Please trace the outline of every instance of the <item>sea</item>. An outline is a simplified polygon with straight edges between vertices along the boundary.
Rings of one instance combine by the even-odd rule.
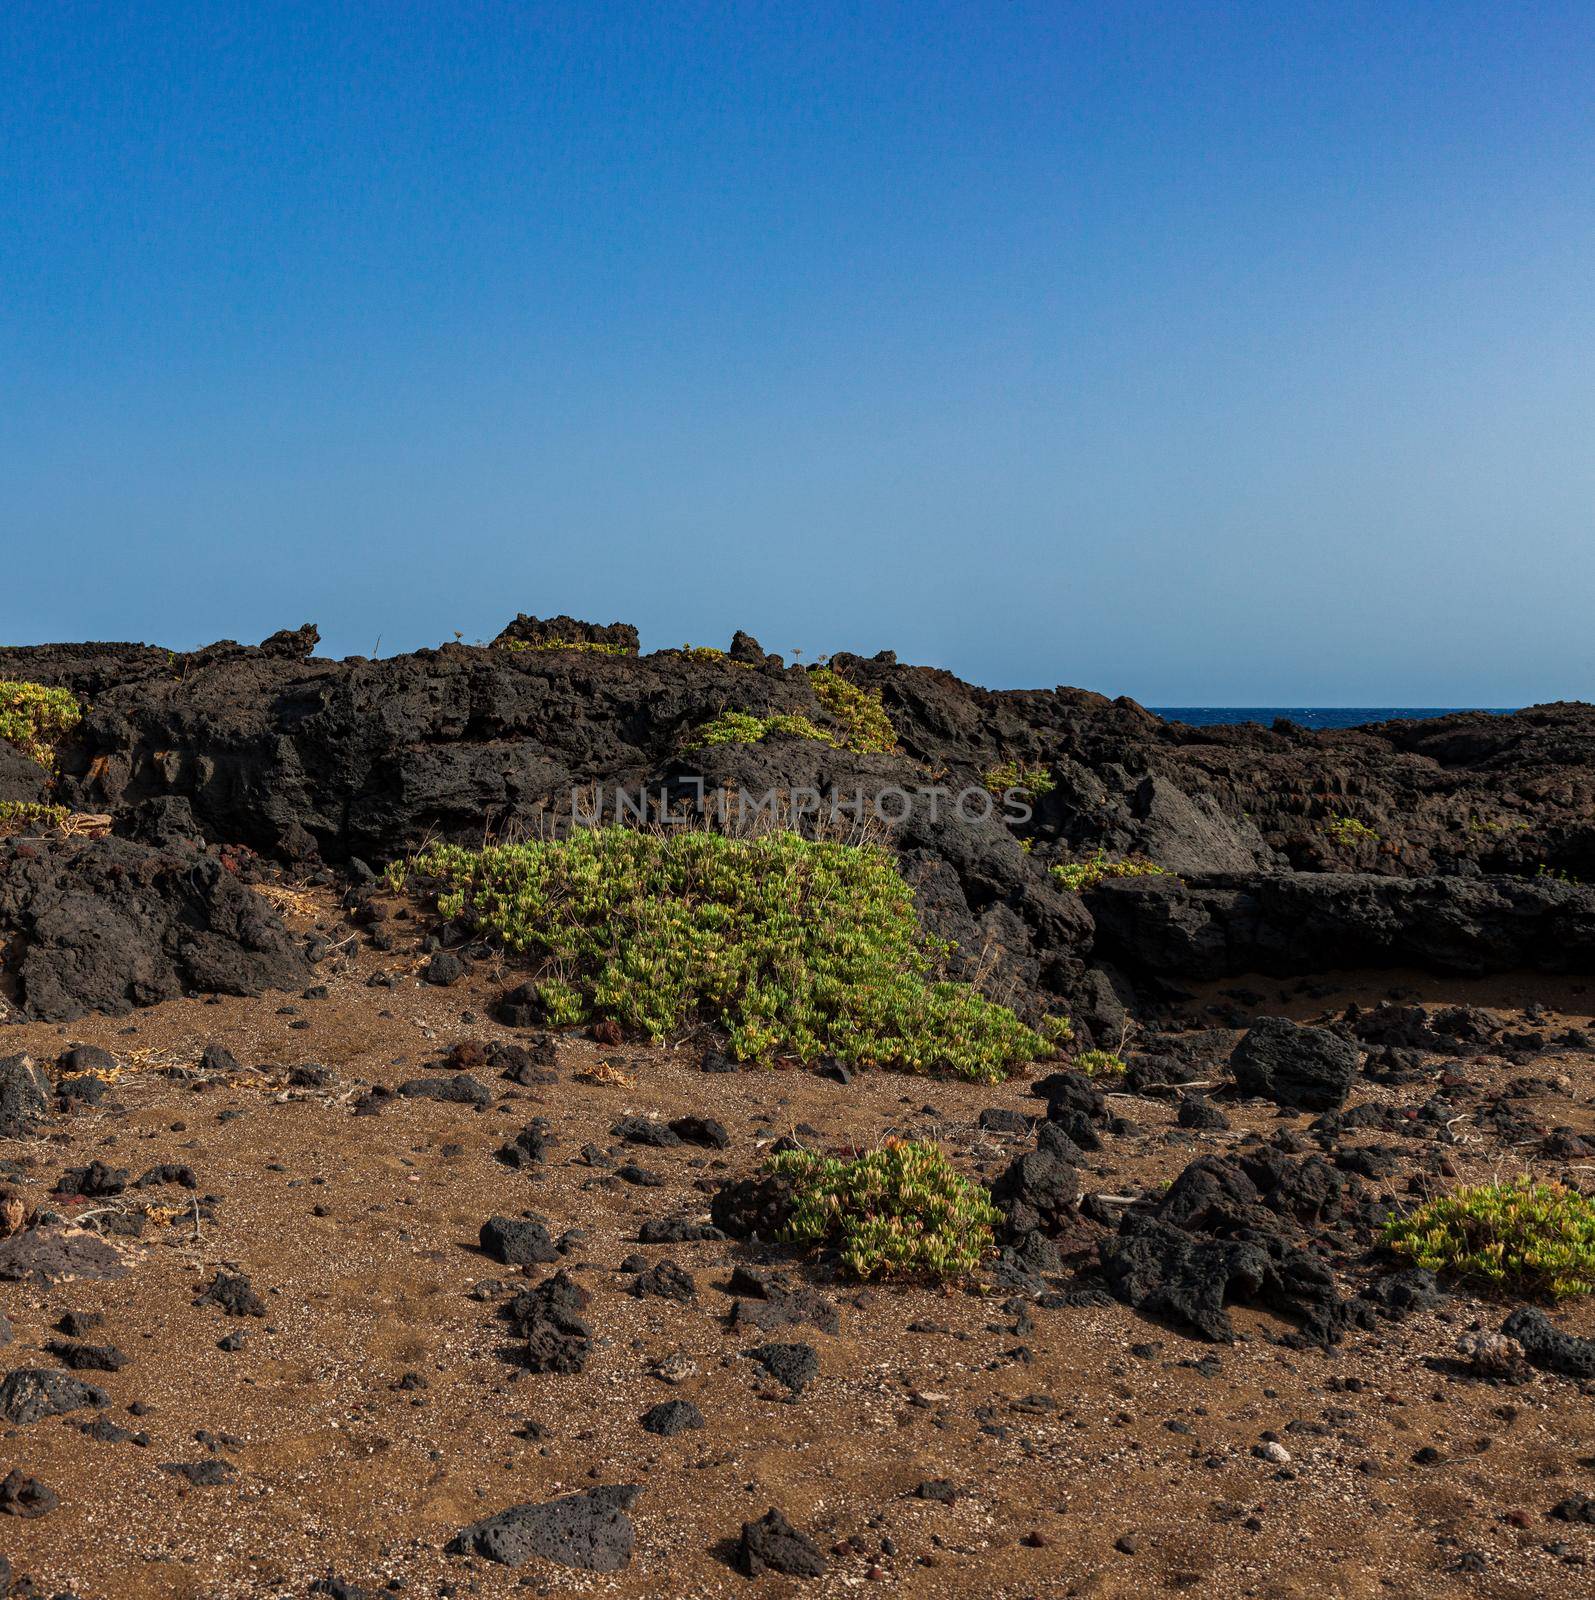
[[[1253,722],[1268,726],[1281,717],[1308,729],[1333,729],[1354,727],[1391,720],[1436,718],[1462,710],[1478,710],[1494,714],[1509,714],[1507,708],[1363,707],[1154,707],[1147,708],[1162,718],[1195,726],[1209,726]]]

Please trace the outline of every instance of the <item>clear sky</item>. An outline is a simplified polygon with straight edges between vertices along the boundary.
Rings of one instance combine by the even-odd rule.
[[[1159,704],[1510,704],[1595,693],[1595,5],[1579,3],[903,3],[204,4],[11,0],[0,29],[0,640],[139,638],[181,647],[316,620],[335,655],[489,637],[516,611],[636,621],[648,646],[722,642],[740,625],[780,652],[886,648],[997,686],[1078,684]]]

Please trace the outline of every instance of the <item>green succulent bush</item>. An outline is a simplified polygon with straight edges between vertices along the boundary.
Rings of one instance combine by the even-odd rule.
[[[1051,1045],[1061,1047],[1071,1042],[1074,1036],[1072,1020],[1066,1015],[1055,1014],[1043,1017],[1038,1025],[1038,1032]]]
[[[838,740],[803,715],[775,714],[762,717],[748,712],[726,711],[699,728],[684,748],[689,749],[729,745],[750,745],[772,737],[782,736],[819,742],[835,748]]]
[[[970,1270],[995,1248],[994,1227],[1001,1219],[983,1187],[958,1174],[939,1145],[924,1141],[897,1140],[849,1160],[790,1150],[772,1158],[770,1169],[795,1181],[794,1208],[782,1235],[789,1243],[836,1245],[847,1268],[859,1278],[901,1273],[947,1278]]]
[[[513,652],[543,652],[566,651],[582,652],[624,657],[634,657],[638,652],[631,645],[585,640],[555,640],[533,641],[511,639],[502,641],[496,648]]]
[[[827,714],[842,730],[841,744],[857,753],[891,753],[897,748],[897,735],[878,694],[854,684],[829,667],[813,667],[808,673],[811,688]]]
[[[21,827],[59,827],[65,823],[70,813],[65,806],[41,802],[0,801],[0,831]]]
[[[1011,760],[991,767],[981,776],[984,787],[995,796],[1015,791],[1030,798],[1040,798],[1056,788],[1056,778],[1047,766]]]
[[[1117,1054],[1097,1047],[1080,1052],[1074,1059],[1074,1065],[1077,1070],[1089,1076],[1121,1075],[1127,1070],[1126,1062]]]
[[[1536,868],[1535,877],[1564,883],[1575,886],[1581,886],[1582,880],[1571,874],[1564,868],[1553,868],[1548,863],[1540,862]]]
[[[562,1027],[606,1017],[657,1042],[701,1021],[724,1027],[736,1058],[754,1060],[783,1056],[807,1062],[829,1053],[851,1063],[918,1071],[945,1071],[973,1081],[997,1081],[1025,1063],[1054,1053],[1049,1041],[974,988],[939,976],[950,946],[927,935],[917,921],[910,889],[885,851],[777,831],[750,840],[685,829],[659,835],[612,827],[582,831],[566,838],[474,849],[435,845],[389,878],[395,886],[409,882],[434,895],[441,913],[534,962],[534,984],[548,1022]]]
[[[1337,845],[1350,848],[1364,842],[1377,842],[1380,838],[1379,832],[1359,820],[1348,816],[1334,815],[1329,818],[1324,827],[1325,834]]]
[[[712,662],[747,670],[753,670],[755,662],[733,659],[724,648],[684,644],[678,651],[664,653],[676,654],[687,660]]]
[[[0,680],[0,740],[10,744],[42,766],[54,768],[54,744],[82,719],[83,707],[70,691],[29,682]]]
[[[1507,1182],[1462,1188],[1428,1202],[1406,1217],[1392,1217],[1385,1225],[1385,1243],[1423,1268],[1494,1287],[1559,1298],[1595,1291],[1595,1201],[1557,1183],[1537,1181],[1526,1174]]]
[[[1100,847],[1091,856],[1054,865],[1051,872],[1068,890],[1079,893],[1093,888],[1106,879],[1169,875],[1168,870],[1150,861],[1138,858],[1113,859]]]

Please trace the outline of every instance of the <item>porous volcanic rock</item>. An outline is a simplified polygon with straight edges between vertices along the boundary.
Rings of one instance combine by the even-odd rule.
[[[1327,1029],[1302,1026],[1282,1017],[1263,1017],[1243,1035],[1230,1060],[1237,1084],[1244,1092],[1261,1095],[1285,1107],[1322,1112],[1342,1106],[1356,1074],[1360,1054],[1354,1045]]]
[[[123,839],[101,838],[0,845],[0,929],[12,931],[16,947],[12,957],[23,1014],[44,1021],[67,1021],[98,1011],[115,1015],[195,991],[252,996],[271,988],[298,988],[308,981],[310,965],[270,904],[240,881],[213,851],[169,852]]]
[[[516,1505],[463,1529],[446,1547],[449,1554],[477,1554],[511,1568],[521,1567],[533,1555],[572,1568],[596,1572],[615,1572],[629,1564],[635,1545],[635,1528],[627,1512],[641,1492],[640,1485],[611,1485],[537,1504]]]
[[[835,655],[829,668],[880,701],[898,740],[894,751],[855,752],[806,666],[786,666],[740,634],[727,656],[670,651],[640,657],[635,628],[521,615],[487,647],[454,644],[380,660],[317,658],[309,624],[250,647],[227,641],[179,655],[144,645],[56,645],[0,650],[0,675],[72,689],[86,704],[85,717],[60,741],[56,779],[0,750],[0,791],[111,816],[122,847],[208,860],[197,841],[244,846],[295,865],[392,861],[432,838],[476,840],[488,829],[568,821],[576,795],[659,794],[805,792],[891,822],[891,838],[927,926],[954,944],[951,971],[990,983],[1029,1019],[1063,1007],[1081,1031],[1110,1039],[1147,981],[1408,964],[1456,973],[1595,970],[1595,891],[1574,880],[1595,878],[1595,709],[1576,702],[1314,733],[1287,723],[1199,728],[1164,722],[1133,702],[1071,689],[993,692],[881,656]],[[13,846],[0,861],[0,930],[8,931],[76,888],[108,904],[40,941],[23,926],[23,987],[30,1015],[52,1017],[137,1004],[188,988],[250,993],[292,979],[282,938],[197,868],[195,903],[135,915],[79,841],[38,847],[24,871]],[[807,716],[835,742],[774,737],[746,746],[693,747],[695,730],[725,710]],[[1095,852],[1149,859],[1166,875],[1106,880],[1086,895],[1067,892],[1050,867]],[[1007,763],[1046,768],[1051,788],[1020,800],[988,792]],[[119,856],[120,873],[146,884],[157,868]]]

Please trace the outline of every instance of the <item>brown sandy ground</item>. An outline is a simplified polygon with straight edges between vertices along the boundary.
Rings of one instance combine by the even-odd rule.
[[[874,1074],[844,1086],[804,1072],[703,1075],[694,1050],[611,1049],[563,1039],[555,1085],[525,1090],[495,1080],[492,1108],[396,1099],[376,1118],[351,1115],[357,1086],[426,1075],[455,1041],[514,1037],[487,1019],[499,986],[484,971],[445,991],[417,983],[417,959],[349,947],[325,998],[174,1002],[130,1018],[4,1027],[0,1049],[52,1061],[70,1041],[104,1045],[125,1064],[105,1102],[0,1150],[38,1201],[66,1166],[189,1163],[218,1205],[197,1227],[188,1190],[158,1191],[184,1212],[123,1246],[133,1269],[117,1281],[0,1287],[15,1333],[4,1367],[54,1365],[40,1348],[65,1310],[103,1313],[94,1335],[133,1357],[122,1372],[85,1374],[112,1394],[111,1420],[148,1434],[147,1446],[85,1438],[82,1411],[0,1434],[0,1474],[17,1467],[57,1491],[60,1508],[34,1521],[0,1517],[0,1548],[43,1595],[123,1600],[299,1596],[328,1575],[400,1595],[834,1596],[873,1586],[914,1596],[1471,1596],[1487,1600],[1595,1594],[1595,1528],[1546,1520],[1551,1504],[1595,1485],[1595,1415],[1575,1383],[1538,1373],[1517,1386],[1446,1378],[1428,1366],[1475,1320],[1494,1330],[1506,1306],[1461,1295],[1441,1310],[1319,1354],[1269,1342],[1282,1324],[1239,1310],[1240,1343],[1216,1349],[1122,1309],[1039,1311],[1026,1329],[994,1294],[821,1283],[841,1308],[841,1334],[792,1329],[820,1353],[821,1377],[794,1401],[739,1354],[764,1336],[725,1328],[727,1270],[747,1248],[719,1242],[641,1248],[694,1273],[696,1305],[632,1298],[619,1267],[646,1216],[705,1213],[714,1178],[752,1169],[771,1140],[806,1125],[826,1143],[870,1143],[893,1130],[940,1136],[965,1167],[992,1177],[1026,1141],[981,1133],[975,1119],[988,1105],[1039,1113],[1022,1080],[997,1088]],[[477,1250],[482,1220],[532,1210],[588,1236],[565,1264],[592,1293],[595,1354],[580,1376],[516,1376],[500,1354],[504,1328],[472,1285],[516,1276]],[[611,1482],[641,1482],[635,1559],[608,1577],[533,1562],[518,1572],[441,1553],[459,1527],[508,1506]],[[1087,1187],[1124,1195],[1171,1177],[1197,1154],[1310,1119],[1243,1102],[1230,1132],[1177,1135],[1169,1104],[1129,1098],[1113,1105],[1139,1127],[1090,1159]],[[1509,1009],[1537,998],[1563,1022],[1588,1026],[1595,995],[1542,980],[1464,984],[1382,973],[1336,997],[1278,1003],[1278,987],[1259,980],[1265,1008],[1304,1016],[1392,990]],[[730,1149],[626,1150],[666,1185],[637,1189],[575,1158],[588,1141],[613,1151],[612,1123],[628,1112],[713,1115],[731,1132]],[[724,1558],[740,1524],[775,1505],[833,1553],[823,1579],[742,1578]],[[193,1301],[218,1268],[245,1271],[268,1303],[265,1319],[233,1319]],[[535,1114],[548,1118],[558,1139],[535,1178],[495,1161],[494,1150]],[[1535,1063],[1572,1079],[1545,1118],[1588,1128],[1595,1075],[1587,1058]],[[675,1396],[696,1401],[707,1427],[663,1440],[639,1429],[642,1412]],[[215,1454],[239,1469],[230,1485],[191,1488],[159,1466]],[[1484,1178],[1520,1160],[1480,1140],[1450,1152],[1459,1178]],[[193,1063],[213,1040],[247,1066],[231,1080],[193,1076]],[[286,1090],[286,1068],[307,1061],[336,1070],[331,1090]],[[914,1497],[915,1485],[942,1477],[961,1490],[951,1505]],[[649,1372],[677,1352],[696,1370],[675,1388]],[[1557,1314],[1570,1332],[1595,1333],[1588,1305]],[[1290,1453],[1284,1467],[1252,1453],[1270,1432]],[[628,1081],[593,1084],[576,1075],[602,1061]],[[299,921],[332,923],[332,906],[304,902]],[[1352,1099],[1415,1096],[1359,1082]],[[365,985],[378,968],[397,974],[393,991]],[[243,1327],[242,1351],[217,1345]]]

